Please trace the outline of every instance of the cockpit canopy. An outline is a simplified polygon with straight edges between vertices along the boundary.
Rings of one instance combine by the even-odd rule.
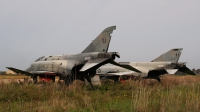
[[[45,57],[46,56],[41,56],[43,57],[39,57],[39,58],[35,60],[35,62],[39,61]]]

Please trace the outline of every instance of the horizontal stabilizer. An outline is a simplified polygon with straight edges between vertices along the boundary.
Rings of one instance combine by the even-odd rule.
[[[92,59],[88,60],[88,62],[82,67],[80,71],[82,72],[90,70],[95,70],[101,66],[108,63],[115,65],[120,67],[125,68],[129,70],[141,73],[140,71],[129,65],[124,64],[120,64],[109,58],[99,58],[97,59]]]
[[[10,70],[11,70],[16,73],[24,74],[30,76],[34,75],[33,74],[22,70],[11,67],[5,67]]]
[[[181,69],[180,67],[178,71],[189,74],[190,75],[197,75],[195,73],[188,68],[186,67],[181,67]]]
[[[94,70],[107,63],[108,63],[109,58],[99,58],[97,59],[92,59],[88,60],[88,62],[79,70],[82,72],[87,71],[93,69],[94,69]]]

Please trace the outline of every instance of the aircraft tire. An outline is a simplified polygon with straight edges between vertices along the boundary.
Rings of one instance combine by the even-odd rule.
[[[72,76],[66,76],[64,79],[66,85],[68,85],[72,83],[73,81],[73,80]]]
[[[33,83],[36,84],[37,82],[37,75],[34,75],[33,78]]]
[[[56,83],[55,82],[55,76],[52,76],[52,82]]]

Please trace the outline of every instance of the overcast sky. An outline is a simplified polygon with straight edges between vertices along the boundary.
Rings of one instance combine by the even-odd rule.
[[[70,54],[74,54],[82,52],[89,43],[100,34],[101,31],[107,27],[116,25],[116,30],[112,33],[112,37],[109,49],[109,52],[120,52],[121,58],[116,60],[118,61],[149,62],[160,55],[173,48],[184,48],[179,62],[187,62],[187,66],[190,68],[200,68],[200,0],[97,0],[31,0],[0,0],[0,71],[7,70],[5,67],[13,67],[21,69],[25,69],[40,56],[47,55]]]

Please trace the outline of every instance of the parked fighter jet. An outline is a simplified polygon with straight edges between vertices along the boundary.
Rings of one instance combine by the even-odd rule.
[[[39,58],[32,63],[29,68],[28,67],[25,71],[10,67],[6,67],[9,69],[17,73],[19,73],[27,75],[32,77],[35,84],[36,82],[37,84],[37,77],[38,75],[40,79],[44,81],[48,81],[52,80],[55,81],[55,76],[59,76],[60,80],[64,80],[67,85],[71,83],[76,79],[84,80],[85,79],[91,84],[92,88],[91,79],[96,73],[96,69],[103,65],[109,63],[113,63],[111,64],[119,66],[123,67],[124,66],[119,64],[114,61],[115,57],[121,58],[118,52],[109,52],[107,53],[109,45],[111,39],[111,35],[110,34],[117,28],[114,26],[111,27],[109,27],[102,31],[98,37],[88,45],[88,47],[80,53],[72,55],[65,55],[47,56],[43,56]],[[132,68],[128,67],[130,68],[127,69],[134,70],[136,69]]]
[[[100,75],[101,78],[105,78],[112,79],[117,82],[120,76],[126,78],[129,76],[139,77],[157,79],[160,83],[160,79],[159,76],[165,74],[173,74],[177,71],[179,71],[193,75],[195,75],[196,74],[186,67],[186,63],[182,62],[183,63],[179,62],[178,61],[181,54],[182,48],[178,48],[176,49],[172,49],[153,60],[154,61],[148,62],[118,62],[121,64],[125,65],[129,65],[141,72],[142,73],[137,73],[133,71],[132,71],[110,64],[108,64],[104,65],[96,70],[97,74]]]

